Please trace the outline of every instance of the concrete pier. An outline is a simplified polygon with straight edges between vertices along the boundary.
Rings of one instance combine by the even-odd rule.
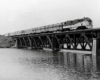
[[[93,41],[92,52],[92,56],[93,66],[93,70],[96,71],[100,71],[100,38],[94,38]]]

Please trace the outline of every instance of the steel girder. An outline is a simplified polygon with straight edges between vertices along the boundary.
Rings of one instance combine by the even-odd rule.
[[[92,50],[93,38],[97,38],[100,37],[100,32],[98,31],[93,31],[88,30],[85,32],[86,31],[81,32],[81,31],[76,32],[78,31],[74,32],[76,31],[71,32],[67,33],[69,32],[55,33],[48,33],[34,34],[24,35],[14,36],[12,37],[16,38],[17,41],[18,39],[18,45],[21,47],[28,47],[40,49],[47,48],[51,48],[53,50],[69,49],[80,50]]]

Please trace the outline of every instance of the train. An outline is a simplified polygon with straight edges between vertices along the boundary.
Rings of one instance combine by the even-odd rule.
[[[54,24],[43,26],[35,28],[33,28],[25,30],[18,31],[6,34],[9,36],[19,35],[32,34],[48,33],[61,32],[69,31],[80,30],[85,29],[89,29],[93,28],[93,23],[91,19],[87,17],[83,17],[85,18],[70,20],[66,21]]]

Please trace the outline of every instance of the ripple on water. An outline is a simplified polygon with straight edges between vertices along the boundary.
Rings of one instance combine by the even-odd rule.
[[[91,73],[90,69],[88,68],[90,67],[92,62],[91,61],[91,55],[86,55],[73,53],[74,54],[68,53],[56,53],[44,51],[34,51],[30,50],[14,49],[0,49],[0,80],[95,80],[99,80],[99,77],[96,76],[94,77],[89,74],[85,74],[84,71],[88,71],[86,72]],[[84,65],[83,63],[84,61]]]

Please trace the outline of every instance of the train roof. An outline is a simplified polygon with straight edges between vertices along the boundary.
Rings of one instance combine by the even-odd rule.
[[[92,20],[90,18],[86,17],[79,19],[70,20],[63,22],[63,25],[73,25],[83,21],[87,21],[92,22]]]

